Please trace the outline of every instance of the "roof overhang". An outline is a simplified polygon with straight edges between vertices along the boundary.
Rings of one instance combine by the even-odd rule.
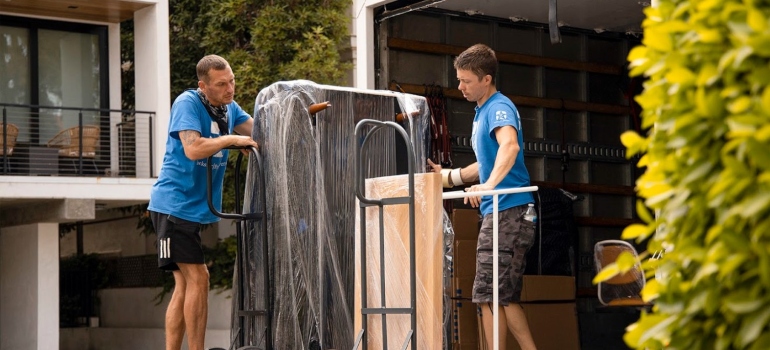
[[[99,22],[118,23],[133,18],[136,11],[157,4],[157,0],[44,0],[0,0],[0,9],[5,13],[23,16],[48,17],[52,18],[76,20]]]

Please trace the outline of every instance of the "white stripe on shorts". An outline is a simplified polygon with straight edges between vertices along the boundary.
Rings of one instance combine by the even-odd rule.
[[[170,238],[165,238],[160,240],[160,245],[159,250],[160,254],[160,258],[163,259],[171,258],[170,247]]]

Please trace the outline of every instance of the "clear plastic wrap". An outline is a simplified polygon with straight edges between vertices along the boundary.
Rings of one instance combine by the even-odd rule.
[[[352,349],[356,331],[354,325],[355,216],[357,211],[354,189],[355,177],[354,151],[361,142],[354,137],[355,124],[362,119],[396,121],[399,113],[406,118],[401,123],[409,134],[415,154],[414,165],[418,172],[425,171],[430,114],[424,97],[388,91],[362,90],[316,84],[309,81],[277,82],[262,90],[256,98],[254,136],[259,144],[264,168],[264,176],[258,172],[255,162],[249,163],[244,200],[244,212],[262,211],[261,185],[264,180],[266,218],[268,242],[264,242],[262,221],[244,222],[244,279],[241,290],[234,288],[236,300],[243,293],[245,310],[258,310],[267,308],[263,279],[266,272],[270,275],[268,293],[272,314],[273,349]],[[373,135],[363,151],[366,178],[394,175],[405,172],[404,149],[393,131],[381,131]],[[245,339],[242,345],[265,346],[265,317],[257,317],[255,321],[247,321],[242,331]],[[330,107],[312,116],[308,111],[308,107],[328,100]],[[234,311],[233,324],[238,325],[237,315]],[[234,338],[239,330],[233,326]],[[267,257],[262,251],[267,244]]]

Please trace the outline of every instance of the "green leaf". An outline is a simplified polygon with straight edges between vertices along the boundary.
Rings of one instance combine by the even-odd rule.
[[[718,277],[723,278],[732,273],[742,265],[747,259],[747,255],[745,253],[737,252],[727,258],[720,266]]]
[[[696,76],[688,69],[683,67],[679,67],[673,69],[666,74],[665,79],[671,83],[680,84],[687,84],[691,83],[695,80]]]
[[[704,265],[699,268],[694,278],[693,279],[693,283],[697,283],[702,279],[710,276],[716,274],[719,270],[719,265],[713,263],[709,263]]]
[[[695,83],[699,86],[705,86],[712,85],[716,80],[720,78],[719,71],[716,65],[707,63],[703,66],[698,74],[698,77]]]
[[[649,224],[655,221],[651,214],[647,207],[645,206],[643,201],[637,199],[636,204],[636,211],[640,219],[644,222],[648,224]],[[625,235],[625,229],[624,231],[623,235],[624,233]],[[627,239],[629,238],[625,238],[623,239]]]
[[[608,280],[620,273],[620,269],[616,263],[611,263],[606,266],[593,278],[592,283],[595,284]]]
[[[747,294],[742,294],[739,296],[734,296],[729,299],[725,301],[725,306],[731,311],[740,314],[744,314],[752,312],[757,310],[764,304],[764,300],[758,300],[748,296]]]
[[[657,29],[649,29],[647,32],[654,35],[645,35],[643,40],[643,44],[649,48],[664,52],[670,52],[673,48],[673,41],[670,34],[664,32]]]
[[[736,344],[739,348],[743,348],[747,346],[757,339],[762,331],[767,327],[770,316],[770,306],[765,305],[765,307],[752,313],[742,320],[741,327],[737,335]],[[759,304],[765,304],[760,299]]]
[[[752,138],[748,138],[746,141],[747,146],[747,150],[753,164],[765,170],[770,170],[770,147],[757,141],[756,139]]]
[[[767,19],[760,10],[754,8],[748,9],[747,18],[747,23],[752,30],[756,32],[764,32],[767,28]]]
[[[643,145],[645,141],[639,134],[634,131],[626,131],[620,135],[621,143],[627,148],[632,149],[640,149]]]
[[[761,105],[766,114],[770,114],[770,87],[765,87],[762,94],[761,99]]]
[[[634,268],[638,262],[637,258],[631,253],[627,251],[624,251],[618,255],[616,262],[618,268],[621,273],[625,273],[629,271]]]
[[[752,345],[749,350],[763,350],[770,349],[770,333],[764,333],[759,336],[759,337]]]
[[[714,164],[710,162],[704,162],[690,169],[688,174],[682,179],[682,184],[688,184],[694,181],[697,181],[708,175],[709,172],[714,168]]]
[[[770,192],[759,192],[749,196],[749,199],[744,200],[738,205],[732,208],[731,211],[734,210],[738,213],[745,218],[750,218],[756,215],[762,211],[767,211],[768,207],[768,204],[770,204]]]
[[[660,291],[660,283],[655,279],[650,279],[645,285],[641,292],[642,298],[645,302],[651,302],[659,297]]]
[[[623,230],[622,235],[621,233],[621,238],[625,240],[630,240],[646,235],[649,231],[648,226],[640,224],[631,224]]]
[[[767,247],[763,245],[759,250],[758,273],[760,280],[762,284],[765,288],[770,289],[770,258],[768,255]]]
[[[677,319],[676,315],[666,317],[662,314],[659,321],[655,324],[647,328],[643,333],[639,339],[640,342],[646,342],[648,339],[661,337],[661,334],[665,334],[668,327],[670,327]],[[656,316],[655,321],[659,319]]]
[[[751,99],[747,96],[740,96],[732,102],[727,105],[728,109],[731,113],[736,114],[742,113],[748,110],[751,106]]]

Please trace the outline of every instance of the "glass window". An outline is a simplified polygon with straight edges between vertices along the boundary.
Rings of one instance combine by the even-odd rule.
[[[25,28],[21,28],[6,26],[0,26],[0,58],[2,62],[0,66],[0,103],[27,105],[31,103],[31,85],[30,80],[31,74],[30,69],[29,30]],[[15,125],[20,129],[16,142],[24,142],[30,139],[28,123],[29,108],[7,108],[5,114],[6,122]],[[0,123],[4,122],[0,118]]]
[[[108,91],[106,63],[106,43],[107,27],[101,26],[11,17],[0,15],[0,59],[4,60],[0,66],[0,103],[23,106],[3,106],[7,121],[16,125],[20,131],[16,142],[25,146],[44,145],[61,131],[80,124],[95,125],[108,131],[108,120],[98,112],[76,110],[80,108],[99,109],[107,106]]]
[[[97,34],[69,32],[40,29],[38,36],[38,46],[39,106],[63,107],[100,108],[100,64],[99,40]],[[47,142],[60,131],[71,127],[80,125],[80,113],[74,110],[46,109],[40,109],[40,139],[41,143]],[[82,125],[99,125],[99,112],[83,112],[82,119]]]

